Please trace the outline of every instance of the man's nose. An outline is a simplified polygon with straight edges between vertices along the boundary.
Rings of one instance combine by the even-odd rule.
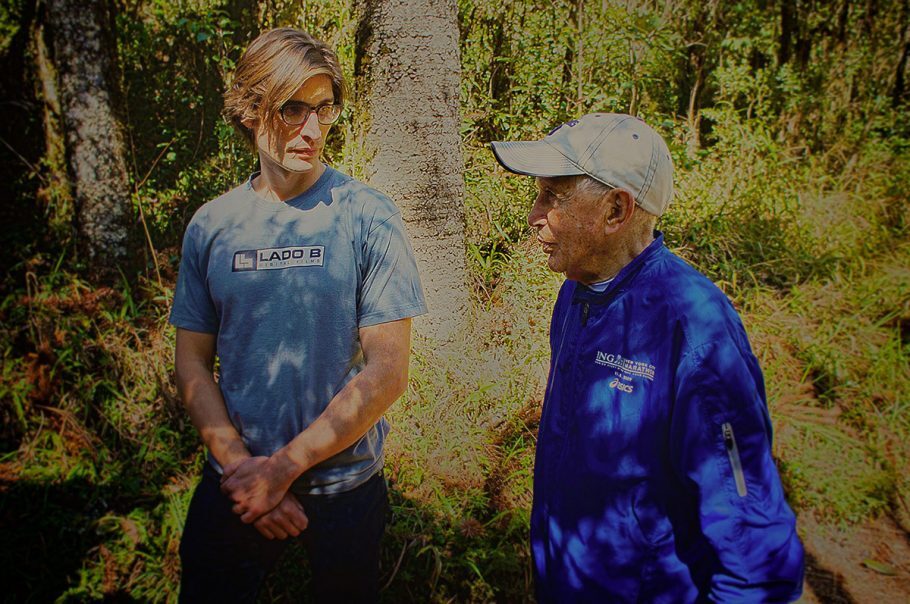
[[[543,211],[539,202],[539,198],[537,198],[528,215],[527,220],[530,227],[543,227],[546,223],[546,213]]]
[[[301,126],[300,135],[301,135],[312,140],[318,140],[321,138],[322,134],[317,115],[315,111],[312,111],[307,117],[306,121]]]

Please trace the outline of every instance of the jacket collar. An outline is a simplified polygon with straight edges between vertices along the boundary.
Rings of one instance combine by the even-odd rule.
[[[655,230],[653,241],[637,256],[618,272],[605,291],[597,292],[576,281],[573,296],[573,301],[583,301],[595,304],[602,304],[607,303],[630,286],[633,279],[652,257],[660,253],[664,248],[664,233]]]

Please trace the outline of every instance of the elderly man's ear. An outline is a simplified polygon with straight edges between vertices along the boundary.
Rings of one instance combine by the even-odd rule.
[[[605,197],[604,201],[605,205],[604,224],[606,233],[611,234],[617,232],[625,225],[629,224],[635,211],[635,202],[632,194],[624,189],[617,188],[611,190]]]

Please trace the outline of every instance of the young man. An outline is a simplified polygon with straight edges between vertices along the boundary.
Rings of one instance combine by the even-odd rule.
[[[654,223],[666,210],[673,194],[673,170],[668,148],[660,136],[638,118],[614,114],[591,114],[560,126],[540,142],[493,142],[494,155],[507,170],[537,177],[539,193],[528,219],[548,257],[549,269],[567,275],[556,302],[550,332],[552,360],[537,443],[531,530],[538,602],[780,602],[798,599],[802,589],[803,553],[771,454],[771,431],[762,375],[737,314],[721,290],[667,249]]]
[[[381,415],[406,389],[411,318],[426,311],[416,268],[397,207],[384,195],[323,164],[321,153],[328,131],[341,112],[345,87],[336,56],[325,44],[298,30],[283,27],[259,35],[240,59],[224,105],[227,117],[258,152],[261,171],[233,190],[201,207],[187,227],[171,322],[176,326],[176,373],[181,397],[210,454],[189,510],[180,549],[183,571],[180,596],[183,601],[250,602],[291,536],[302,538],[309,556],[316,599],[321,602],[370,602],[378,600],[379,547],[387,509],[387,492],[382,474],[383,442],[389,427]],[[219,361],[218,380],[212,376],[216,353]]]

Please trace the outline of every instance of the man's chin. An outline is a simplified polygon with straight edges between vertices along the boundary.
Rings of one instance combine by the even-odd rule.
[[[547,259],[547,265],[550,270],[557,273],[565,273],[565,267],[561,266],[557,259],[554,258],[554,255],[550,254]]]
[[[282,167],[289,172],[301,174],[309,172],[313,170],[315,161],[295,160],[297,161],[287,161],[282,164]]]

